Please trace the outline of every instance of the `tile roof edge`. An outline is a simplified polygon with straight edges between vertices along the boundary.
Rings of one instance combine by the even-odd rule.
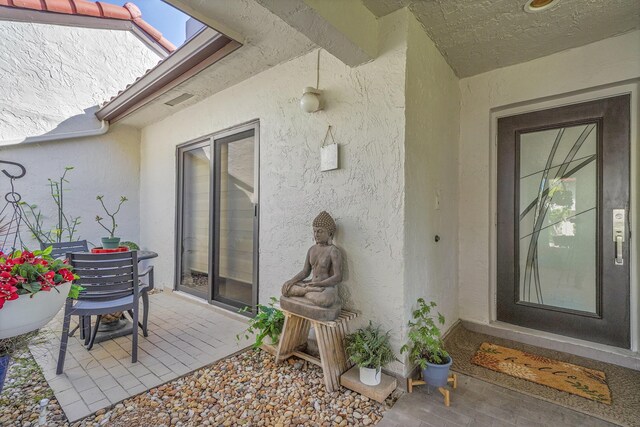
[[[18,9],[27,9],[45,12],[56,13],[70,15],[110,19],[125,20],[131,21],[155,42],[169,53],[171,53],[177,49],[171,42],[162,36],[162,33],[142,19],[142,14],[139,8],[133,2],[126,2],[123,6],[119,6],[99,1],[93,2],[85,0],[0,0],[0,6],[8,7]]]

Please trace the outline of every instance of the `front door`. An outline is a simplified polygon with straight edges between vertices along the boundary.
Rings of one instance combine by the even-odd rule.
[[[630,232],[629,228],[630,166],[630,95],[599,100],[498,119],[498,133],[497,310],[498,320],[526,327],[624,348],[630,348]]]

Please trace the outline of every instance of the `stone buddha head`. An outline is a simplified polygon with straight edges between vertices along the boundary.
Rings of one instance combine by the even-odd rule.
[[[326,211],[322,211],[313,221],[313,228],[315,243],[325,245],[330,244],[336,230],[336,225],[334,219]]]

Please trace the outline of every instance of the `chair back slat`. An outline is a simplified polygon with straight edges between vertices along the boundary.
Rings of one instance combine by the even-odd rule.
[[[81,275],[77,272],[75,273],[79,275],[79,279],[76,280],[76,283],[82,285],[82,286],[95,284],[96,285],[103,285],[118,284],[127,282],[131,281],[131,273],[116,276],[112,275],[102,276],[94,276],[86,277],[83,275]]]
[[[93,268],[80,268],[76,267],[76,271],[82,272],[82,276],[87,278],[92,277],[114,276],[125,275],[130,275],[132,272],[132,266],[126,267],[117,267],[109,269]]]
[[[82,261],[75,259],[75,267],[79,270],[91,270],[103,268],[107,266],[104,261]],[[125,267],[130,265],[130,261],[127,259],[122,259],[118,260],[105,260],[109,262],[108,266],[115,268],[118,267]],[[89,256],[95,256],[99,254],[93,254]],[[102,253],[98,255],[103,255]]]
[[[99,261],[104,262],[102,261],[117,260],[127,259],[132,255],[126,255],[132,253],[134,254],[137,262],[137,251],[126,251],[128,252],[105,253],[96,254],[88,253],[79,253],[74,257],[76,261],[94,261],[98,260],[96,256],[100,255]]]
[[[112,300],[131,295],[137,298],[139,290],[138,283],[137,255],[135,251],[107,254],[88,254],[72,253],[68,254],[70,264],[74,269],[74,273],[79,276],[77,283],[85,288],[80,294],[79,299],[94,300]]]
[[[80,240],[82,241],[65,242],[45,243],[41,243],[41,249],[43,250],[47,248],[48,246],[52,246],[52,251],[50,256],[55,259],[65,257],[68,252],[88,252],[88,246],[86,240]]]

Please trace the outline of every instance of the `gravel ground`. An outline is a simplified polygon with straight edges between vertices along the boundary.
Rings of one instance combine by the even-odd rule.
[[[120,427],[161,426],[348,426],[374,425],[381,420],[383,412],[396,400],[390,397],[385,404],[380,404],[356,393],[342,388],[339,392],[329,393],[325,390],[321,369],[305,361],[293,359],[279,365],[275,364],[271,355],[253,350],[223,360],[159,387],[126,400],[112,408],[104,410],[73,424],[73,427],[106,425]],[[29,353],[13,365],[8,376],[16,381],[12,384],[7,384],[0,398],[0,426],[22,426],[37,425],[39,399],[44,397],[52,398],[52,393]],[[53,398],[49,406],[48,426],[69,426]]]
[[[51,425],[60,426],[66,424],[66,419],[39,367],[30,353],[27,351],[12,357],[11,364],[0,399],[0,426],[37,426],[40,413],[39,404],[42,399],[50,399],[47,418]]]

